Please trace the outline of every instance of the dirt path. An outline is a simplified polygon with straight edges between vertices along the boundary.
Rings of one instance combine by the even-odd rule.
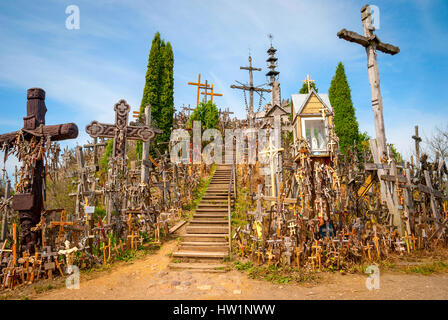
[[[352,275],[326,274],[323,282],[314,286],[307,286],[291,284],[283,285],[277,285],[264,281],[249,279],[246,274],[236,271],[215,274],[199,273],[193,273],[186,271],[172,271],[167,268],[170,259],[169,255],[176,247],[177,241],[166,242],[158,252],[127,265],[122,264],[89,280],[81,279],[80,290],[70,290],[65,288],[48,291],[38,295],[31,296],[32,299],[166,299],[264,299],[303,299],[307,300],[324,299],[448,299],[448,274],[438,274],[429,276],[398,273],[385,273],[381,274],[379,290],[369,291],[364,284],[368,275]]]

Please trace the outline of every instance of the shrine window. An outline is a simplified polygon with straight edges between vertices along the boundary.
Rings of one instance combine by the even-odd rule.
[[[323,118],[302,118],[302,133],[303,137],[307,140],[311,147],[311,153],[322,153],[327,152],[327,137],[325,125]]]

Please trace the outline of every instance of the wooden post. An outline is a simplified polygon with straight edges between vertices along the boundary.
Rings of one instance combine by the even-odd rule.
[[[2,219],[2,223],[1,240],[2,242],[6,240],[7,234],[8,213],[8,206],[5,206]],[[10,196],[10,188],[11,190],[10,180],[8,179],[6,183],[4,196],[5,198],[5,202]]]
[[[149,153],[150,143],[148,140],[147,142],[143,142],[142,153],[142,157],[141,178],[141,182],[145,184],[149,184],[149,167],[145,164],[148,163],[149,157]],[[148,104],[145,108],[145,123],[149,128],[151,125],[151,120],[152,122],[151,113],[151,106]]]

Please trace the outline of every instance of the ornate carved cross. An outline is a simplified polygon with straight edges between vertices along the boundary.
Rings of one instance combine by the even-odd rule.
[[[114,105],[115,117],[115,124],[106,124],[95,121],[86,126],[86,131],[91,137],[96,138],[98,137],[103,138],[114,138],[114,152],[113,150],[114,157],[125,159],[126,153],[126,140],[135,140],[148,141],[155,136],[155,132],[147,125],[137,126],[132,126],[128,125],[128,121],[130,108],[126,101],[122,99]]]

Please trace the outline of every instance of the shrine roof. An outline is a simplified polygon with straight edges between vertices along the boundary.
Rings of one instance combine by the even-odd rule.
[[[331,112],[333,112],[331,104],[328,95],[329,94],[317,93],[311,87],[311,91],[307,94],[292,94],[291,96],[292,104],[294,105],[294,109],[296,112],[296,114],[300,114],[303,108],[306,104],[306,103],[312,95],[314,93],[325,107]]]

